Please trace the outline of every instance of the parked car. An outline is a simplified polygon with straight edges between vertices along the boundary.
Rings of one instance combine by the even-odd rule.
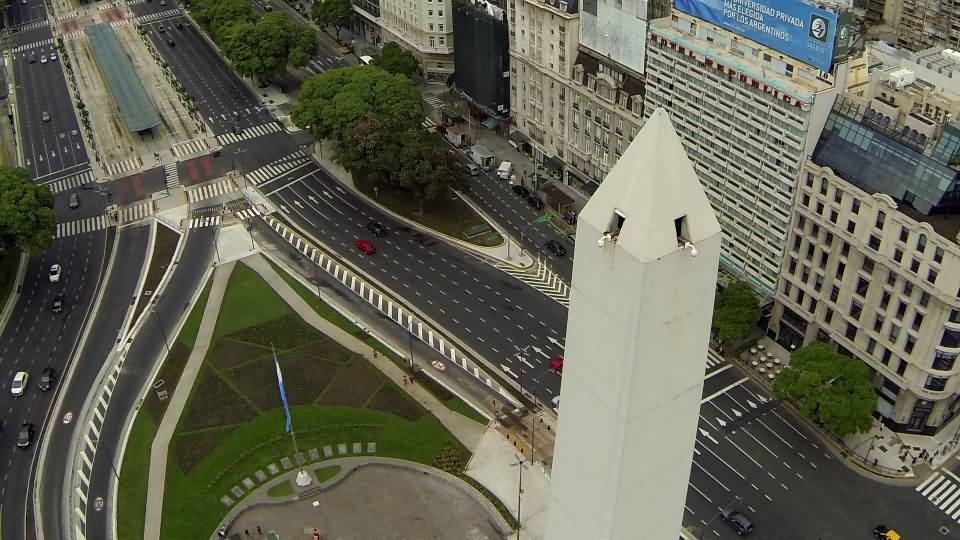
[[[64,296],[63,293],[57,293],[51,305],[51,309],[54,313],[58,313],[62,312]]]
[[[542,200],[534,194],[532,194],[526,198],[529,205],[536,210],[541,210],[544,208],[544,204]]]
[[[366,227],[373,235],[379,238],[385,237],[388,235],[388,231],[386,227],[381,223],[375,220],[370,220]]]
[[[56,61],[58,57],[57,56],[56,52],[51,52],[49,56],[49,60],[52,61]]]
[[[376,249],[374,245],[370,240],[361,239],[356,241],[356,247],[363,253],[367,255],[372,255],[376,253]]]
[[[38,387],[41,391],[46,392],[51,390],[53,386],[56,381],[56,373],[54,369],[50,367],[45,367],[42,372],[39,380]]]
[[[80,204],[79,202],[79,198],[78,194],[74,192],[69,195],[69,208],[74,209],[78,208]]]
[[[59,264],[53,264],[50,269],[49,274],[49,279],[51,283],[57,283],[61,280],[62,269]]]
[[[465,168],[466,172],[471,176],[478,176],[481,171],[480,167],[474,163],[466,163]]]
[[[559,242],[555,240],[549,240],[543,243],[543,248],[554,255],[558,257],[564,257],[567,253],[567,249]]]
[[[51,119],[49,112],[43,111],[41,117],[42,122],[49,122]]]
[[[41,64],[43,64],[47,63],[48,60],[46,55],[41,55],[40,60]]]
[[[747,536],[753,532],[754,526],[751,520],[745,515],[732,507],[729,507],[722,510],[720,514],[721,519],[731,527],[738,536]]]
[[[529,190],[525,187],[521,185],[512,185],[512,191],[516,194],[525,199],[529,198],[530,194]]]
[[[11,395],[15,397],[21,397],[25,392],[28,383],[29,377],[28,373],[24,371],[17,371],[14,376],[11,385]]]
[[[24,448],[31,446],[34,436],[34,427],[32,423],[24,422],[19,431],[17,437],[17,447]]]

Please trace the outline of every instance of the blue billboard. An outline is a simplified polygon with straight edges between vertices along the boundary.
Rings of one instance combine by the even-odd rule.
[[[674,0],[676,9],[726,29],[826,72],[830,71],[834,57],[833,52],[838,24],[836,14],[797,0]]]

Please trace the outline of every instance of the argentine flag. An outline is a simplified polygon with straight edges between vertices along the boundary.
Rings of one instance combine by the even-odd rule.
[[[280,395],[286,419],[285,430],[289,434],[292,430],[292,420],[290,412],[282,375],[278,360],[276,355],[274,352],[274,360]]]

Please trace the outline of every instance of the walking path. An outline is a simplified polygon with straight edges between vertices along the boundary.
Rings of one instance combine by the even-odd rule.
[[[144,540],[159,540],[161,529],[165,475],[167,468],[167,453],[178,422],[182,414],[211,342],[226,289],[235,263],[228,263],[217,268],[214,274],[211,288],[194,347],[161,421],[151,448],[144,530]]]

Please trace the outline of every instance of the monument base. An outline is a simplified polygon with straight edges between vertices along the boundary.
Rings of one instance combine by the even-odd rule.
[[[312,480],[310,476],[306,471],[301,469],[297,474],[295,482],[298,487],[305,487],[311,484]]]

